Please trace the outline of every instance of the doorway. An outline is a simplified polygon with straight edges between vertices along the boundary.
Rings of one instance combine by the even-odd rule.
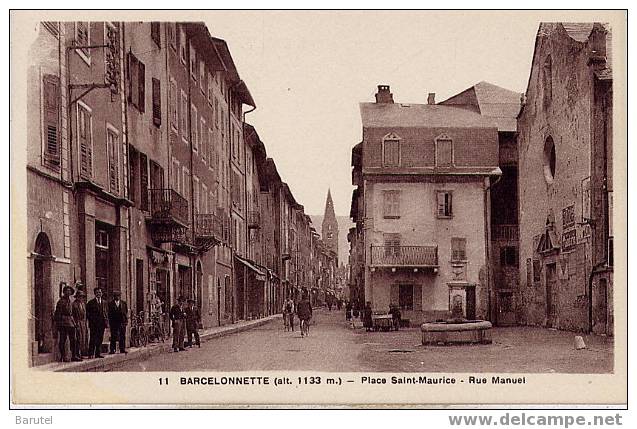
[[[465,305],[466,315],[465,314],[466,319],[471,320],[476,320],[476,298],[475,287],[466,287],[465,291],[466,297],[465,296],[466,301]]]
[[[135,309],[137,313],[144,311],[144,272],[144,263],[143,259],[136,259],[135,267],[136,289],[136,305]]]
[[[51,295],[51,263],[52,259],[50,242],[46,233],[40,232],[37,237],[34,251],[35,255],[34,262],[34,301],[33,316],[35,320],[35,337],[34,339],[37,343],[37,351],[39,354],[44,353],[50,353],[52,350],[53,340],[52,329],[53,299]]]
[[[546,265],[546,326],[550,328],[556,328],[556,305],[555,300],[556,276],[556,263],[550,263]]]

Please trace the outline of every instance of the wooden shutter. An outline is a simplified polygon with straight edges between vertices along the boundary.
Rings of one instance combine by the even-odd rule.
[[[439,217],[448,217],[452,216],[452,193],[442,191],[437,193],[437,213]]]
[[[148,210],[148,186],[149,182],[148,171],[148,164],[147,157],[144,153],[140,153],[140,201],[140,206],[141,210]]]
[[[153,118],[153,122],[158,128],[161,124],[161,92],[160,83],[159,79],[152,78],[152,98]]]
[[[141,113],[145,112],[145,66],[143,62],[138,62],[138,72],[139,76],[138,81],[139,90],[138,99],[138,108]]]
[[[44,74],[42,84],[43,92],[43,104],[42,108],[43,120],[43,134],[44,138],[43,145],[44,146],[43,157],[44,164],[56,169],[60,167],[60,153],[59,118],[60,103],[59,90],[60,85],[58,76],[49,74]]]
[[[77,117],[79,131],[78,135],[80,154],[80,173],[81,177],[88,179],[92,178],[92,141],[91,118],[90,113],[80,105],[78,105],[78,119]]]
[[[462,238],[452,237],[451,241],[452,249],[452,261],[461,261],[466,260],[466,239]]]
[[[438,166],[448,166],[452,165],[453,158],[452,151],[452,141],[449,139],[440,139],[436,141],[437,145],[437,153],[436,162]]]
[[[128,81],[128,101],[134,105],[137,105],[138,79],[138,62],[135,56],[130,52],[128,54],[127,81]]]
[[[107,148],[108,152],[109,172],[109,185],[111,193],[119,194],[119,177],[118,152],[118,136],[110,130],[107,130]]]

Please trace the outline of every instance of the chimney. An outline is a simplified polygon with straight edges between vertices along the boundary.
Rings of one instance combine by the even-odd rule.
[[[435,93],[428,93],[427,102],[428,105],[432,105],[436,104],[435,101]]]
[[[376,103],[377,103],[394,104],[393,95],[390,91],[390,89],[389,85],[378,85],[378,91],[375,95],[376,99]]]

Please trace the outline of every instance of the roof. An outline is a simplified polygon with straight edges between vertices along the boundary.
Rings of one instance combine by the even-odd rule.
[[[473,105],[478,108],[480,114],[492,119],[495,123],[499,131],[507,131],[514,132],[517,128],[516,118],[520,110],[522,93],[515,92],[490,83],[485,81],[481,81],[473,86],[458,94],[451,97],[439,104],[446,105],[457,105],[456,101],[462,98],[462,102],[466,102],[473,99]],[[471,95],[474,97],[460,97],[464,95]],[[473,94],[466,94],[469,92]]]
[[[444,128],[496,128],[495,122],[474,112],[458,107],[443,105],[415,104],[387,103],[375,103],[365,102],[360,104],[360,109],[363,127],[411,127]]]

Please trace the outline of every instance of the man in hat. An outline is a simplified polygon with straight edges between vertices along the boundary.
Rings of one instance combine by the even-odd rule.
[[[66,344],[67,338],[69,339],[71,354],[72,354],[71,361],[80,361],[81,359],[76,354],[77,349],[76,346],[75,327],[76,328],[72,313],[72,304],[70,298],[75,292],[74,288],[65,284],[62,290],[62,296],[57,303],[54,315],[54,319],[58,334],[58,344],[61,361],[65,362],[69,361],[66,355]]]
[[[172,321],[173,335],[173,343],[172,347],[174,352],[184,351],[184,336],[185,328],[184,324],[185,320],[184,305],[185,299],[183,296],[179,296],[176,304],[171,307],[169,314],[170,320]]]
[[[198,328],[201,318],[199,308],[195,306],[195,301],[192,299],[187,299],[187,305],[185,311],[186,328],[188,341],[188,347],[193,347],[192,339],[194,335],[196,344],[200,349],[200,338],[198,332]]]
[[[125,343],[126,328],[128,320],[128,314],[127,303],[121,299],[121,293],[118,291],[113,291],[113,300],[109,303],[108,312],[109,324],[111,332],[110,345],[110,350],[109,354],[115,354],[116,344],[119,341],[119,349],[120,353],[127,353]]]
[[[90,332],[89,348],[88,353],[89,357],[102,358],[101,351],[101,346],[103,342],[104,331],[107,326],[108,322],[107,316],[108,312],[106,303],[103,297],[103,292],[100,287],[96,287],[94,290],[95,297],[86,304],[86,309],[88,324]]]
[[[75,323],[76,331],[76,356],[80,357],[88,355],[88,333],[86,311],[86,304],[85,300],[86,294],[83,289],[77,288],[75,295],[75,299],[72,305],[72,315]]]

